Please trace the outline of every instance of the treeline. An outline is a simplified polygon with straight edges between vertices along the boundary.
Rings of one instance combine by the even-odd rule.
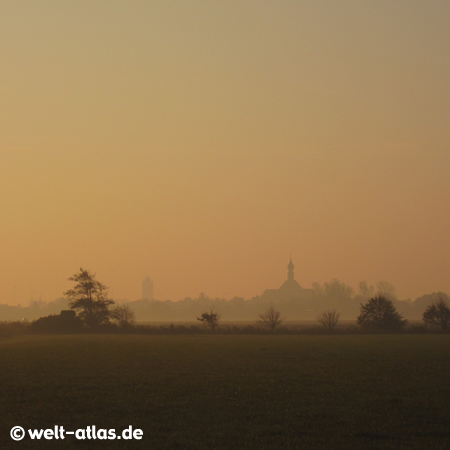
[[[439,298],[450,299],[447,294],[439,292],[421,296],[414,301],[398,299],[394,286],[386,281],[382,281],[373,286],[364,281],[360,282],[357,292],[350,286],[335,279],[322,284],[314,283],[311,298],[296,298],[276,300],[267,300],[262,296],[256,296],[247,300],[241,297],[235,297],[229,300],[218,298],[212,298],[202,293],[196,298],[188,298],[175,302],[171,301],[139,300],[127,303],[135,312],[137,320],[150,322],[165,321],[189,321],[201,314],[206,310],[213,309],[221,312],[223,321],[251,321],[270,306],[274,306],[281,311],[290,320],[315,320],[318,314],[325,310],[335,309],[340,311],[341,320],[354,320],[359,313],[360,305],[376,295],[381,295],[391,300],[400,313],[408,320],[420,320],[426,307],[431,304]]]
[[[113,334],[277,334],[348,334],[384,333],[429,334],[450,332],[450,308],[448,303],[441,298],[427,307],[422,316],[422,323],[409,323],[394,307],[393,302],[382,296],[376,296],[360,306],[360,313],[356,318],[356,323],[340,322],[340,314],[335,310],[326,310],[317,316],[315,322],[299,324],[287,323],[279,310],[272,306],[259,315],[259,319],[247,324],[231,324],[222,322],[220,313],[210,310],[197,317],[199,324],[167,324],[163,325],[135,324],[133,311],[127,306],[120,306],[119,313],[110,310],[101,321],[95,322],[86,319],[82,314],[78,315],[72,310],[64,310],[58,315],[45,316],[32,322],[0,322],[0,337],[10,337],[26,334],[77,334],[90,333]]]
[[[205,310],[212,308],[221,312],[223,321],[252,321],[264,310],[273,305],[280,309],[289,320],[315,320],[319,313],[327,309],[339,309],[342,320],[354,320],[359,312],[360,305],[372,297],[353,294],[345,297],[337,295],[333,292],[322,295],[314,292],[312,298],[307,300],[296,298],[286,300],[268,301],[258,296],[248,300],[237,297],[228,300],[203,296],[196,298],[186,298],[176,302],[168,301],[156,301],[140,300],[126,303],[134,310],[138,321],[155,322],[166,322],[189,321],[200,314]],[[402,315],[409,320],[420,320],[425,308],[434,301],[441,297],[450,300],[447,294],[441,292],[437,292],[419,297],[414,301],[403,301],[396,298],[391,299],[395,306]],[[378,291],[373,294],[378,296]]]
[[[157,326],[146,324],[136,324],[134,311],[128,305],[114,306],[114,302],[106,297],[101,283],[97,282],[86,270],[72,278],[78,282],[75,289],[67,291],[66,295],[70,297],[70,310],[63,310],[60,314],[42,317],[32,322],[9,322],[0,323],[0,337],[10,336],[27,333],[43,334],[90,333],[164,334],[191,334],[205,333],[236,334],[287,333],[291,334],[302,333],[368,333],[434,333],[439,332],[448,333],[450,329],[450,306],[442,296],[426,308],[422,316],[423,324],[408,325],[408,321],[395,308],[393,301],[382,295],[378,295],[369,299],[365,304],[360,304],[360,312],[356,319],[357,326],[348,324],[339,326],[340,313],[336,310],[325,310],[315,318],[318,325],[306,327],[299,325],[285,326],[281,311],[271,305],[267,310],[260,314],[256,324],[240,326],[227,324],[220,326],[221,314],[211,308],[196,318],[203,326],[183,325]]]
[[[318,296],[314,292],[312,300],[293,299],[269,302],[258,296],[251,299],[236,297],[229,300],[199,295],[197,298],[186,298],[179,301],[138,300],[122,303],[131,307],[135,313],[137,322],[183,322],[192,320],[206,309],[214,308],[221,311],[223,320],[230,321],[251,321],[263,310],[272,304],[281,310],[291,320],[314,320],[321,311],[327,309],[339,309],[342,320],[353,320],[358,313],[360,304],[370,298],[355,294],[347,298],[337,297],[332,295]],[[69,309],[69,302],[67,298],[61,298],[51,302],[32,301],[29,306],[15,306],[0,304],[0,321],[32,321],[44,316],[59,314],[61,310]],[[440,297],[450,300],[447,294],[440,292],[420,296],[414,302],[396,299],[392,300],[397,309],[409,320],[420,320],[425,308]]]
[[[181,322],[192,321],[204,312],[212,309],[221,312],[222,321],[252,321],[271,306],[275,306],[288,320],[305,321],[316,320],[318,314],[326,310],[339,310],[341,320],[354,320],[360,310],[360,304],[377,295],[382,295],[392,301],[396,309],[408,320],[421,320],[425,308],[440,298],[450,302],[449,296],[441,292],[429,294],[418,298],[414,301],[406,300],[399,300],[392,285],[386,282],[380,282],[373,286],[368,285],[365,281],[359,283],[357,292],[350,286],[337,280],[333,280],[322,284],[314,284],[311,298],[306,299],[296,298],[270,301],[258,296],[246,300],[241,297],[235,297],[230,300],[219,298],[211,298],[204,294],[200,294],[198,298],[187,298],[177,301],[140,300],[122,303],[133,311],[137,322]],[[60,311],[69,309],[70,297],[66,296],[52,302],[32,301],[28,307],[18,306],[0,305],[0,321],[32,321],[44,316],[57,315]]]
[[[31,321],[43,316],[54,314],[59,314],[61,310],[68,309],[68,298],[60,298],[50,302],[45,302],[41,300],[36,301],[32,300],[28,306],[17,305],[15,306],[4,304],[0,304],[0,320],[5,321]]]

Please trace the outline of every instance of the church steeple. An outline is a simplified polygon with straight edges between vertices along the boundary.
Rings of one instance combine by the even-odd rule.
[[[288,281],[293,281],[294,279],[294,265],[292,261],[292,258],[290,258],[290,261],[287,267],[288,269]]]

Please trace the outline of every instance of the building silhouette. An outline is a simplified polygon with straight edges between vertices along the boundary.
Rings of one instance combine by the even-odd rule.
[[[144,280],[142,284],[142,298],[148,300],[153,300],[154,298],[154,282],[147,276]]]
[[[305,289],[301,287],[299,283],[295,280],[294,275],[294,265],[291,257],[289,263],[287,267],[288,271],[287,276],[287,280],[277,289],[266,289],[260,298],[271,302],[275,301],[290,300],[294,299],[311,300],[313,292],[312,289]]]

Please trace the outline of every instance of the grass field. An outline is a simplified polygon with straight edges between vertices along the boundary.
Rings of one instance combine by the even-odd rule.
[[[0,340],[0,379],[1,449],[95,448],[200,449],[448,449],[450,440],[450,335],[344,335],[340,336],[156,335],[149,336],[81,335],[77,336],[28,336]],[[17,425],[27,428],[48,428],[62,424],[66,430],[84,428],[89,425],[120,430],[131,425],[144,431],[142,441],[78,441],[72,436],[64,440],[14,441],[9,436],[10,429]]]

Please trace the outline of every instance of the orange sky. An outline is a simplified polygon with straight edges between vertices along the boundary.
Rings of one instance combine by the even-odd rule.
[[[392,282],[403,299],[441,290],[450,293],[450,27],[449,1],[306,1],[244,0],[237,2],[88,0],[7,0],[0,3],[0,201],[0,303],[27,304],[31,298],[53,300],[72,285],[66,279],[81,267],[93,270],[117,298],[135,300],[141,297],[141,283],[146,275],[155,280],[156,298],[175,300],[204,292],[212,297],[253,296],[282,284],[291,251],[297,279],[303,287],[336,278],[356,288],[360,280]]]

